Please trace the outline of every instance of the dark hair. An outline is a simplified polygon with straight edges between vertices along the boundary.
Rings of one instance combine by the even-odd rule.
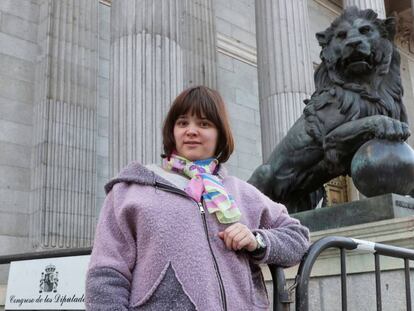
[[[164,156],[170,156],[175,149],[174,128],[176,120],[181,116],[189,112],[200,118],[204,116],[215,125],[218,130],[218,138],[215,155],[219,162],[223,163],[227,161],[234,150],[234,140],[231,131],[228,116],[223,99],[217,91],[204,86],[195,86],[185,90],[176,97],[170,109],[164,122],[162,131],[163,139]]]

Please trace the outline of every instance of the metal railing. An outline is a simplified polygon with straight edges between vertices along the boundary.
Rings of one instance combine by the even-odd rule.
[[[76,248],[64,249],[48,250],[36,252],[24,253],[19,254],[7,255],[0,256],[0,264],[8,264],[14,261],[32,260],[37,259],[43,259],[59,257],[79,256],[86,255],[90,255],[92,250],[91,246],[86,248]]]
[[[274,297],[274,311],[284,311],[289,310],[290,305],[293,301],[292,296],[293,289],[295,289],[295,306],[296,311],[309,311],[309,284],[311,272],[314,264],[321,252],[329,248],[338,248],[340,252],[341,282],[341,305],[343,311],[347,311],[347,289],[346,254],[345,250],[357,250],[373,253],[375,264],[376,305],[377,311],[382,310],[381,281],[380,256],[384,256],[398,258],[402,259],[404,263],[404,270],[406,305],[408,311],[412,310],[410,283],[410,272],[409,261],[414,259],[414,250],[410,249],[350,238],[335,236],[328,236],[317,241],[310,247],[307,253],[303,258],[299,266],[298,274],[296,276],[294,284],[288,288],[285,279],[283,269],[277,266],[269,265],[273,280],[274,290],[273,299]]]
[[[283,268],[273,265],[269,265],[270,270],[273,282],[273,311],[286,311],[290,310],[290,305],[295,300],[296,311],[309,311],[309,283],[312,268],[318,257],[323,251],[329,248],[338,248],[340,252],[341,280],[341,300],[342,310],[346,311],[347,307],[346,254],[345,250],[356,250],[367,251],[373,253],[375,264],[376,302],[378,311],[382,310],[381,283],[380,256],[385,256],[397,258],[401,258],[404,262],[404,273],[407,311],[411,311],[412,309],[410,282],[410,272],[409,261],[414,259],[414,250],[361,240],[351,238],[335,236],[329,236],[319,240],[312,244],[300,263],[298,273],[293,284],[288,288],[285,278]],[[39,252],[35,252],[20,254],[0,256],[0,264],[7,264],[14,261],[74,256],[88,255],[92,252],[90,247],[87,248],[50,250]],[[295,299],[292,298],[295,289]]]
[[[293,301],[292,297],[293,290],[296,285],[296,282],[292,287],[287,287],[287,285],[283,268],[275,265],[268,265],[272,276],[273,290],[273,311],[290,311],[290,305]]]

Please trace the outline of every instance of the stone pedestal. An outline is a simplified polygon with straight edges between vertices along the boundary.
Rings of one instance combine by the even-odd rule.
[[[369,198],[363,200],[340,204],[330,207],[322,208],[294,214],[292,216],[298,219],[313,232],[316,231],[367,223],[388,219],[399,218],[409,216],[414,216],[414,199],[396,194],[387,194],[385,195]]]

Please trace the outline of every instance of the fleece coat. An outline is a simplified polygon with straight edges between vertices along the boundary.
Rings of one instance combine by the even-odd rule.
[[[235,177],[227,176],[224,169],[220,169],[218,173],[227,192],[233,196],[242,214],[241,222],[247,226],[254,232],[261,232],[267,246],[265,253],[257,259],[245,251],[236,252],[227,249],[217,233],[229,226],[218,222],[214,214],[202,214],[199,205],[182,191],[166,180],[138,163],[132,163],[105,186],[107,196],[98,223],[86,284],[86,310],[112,311],[117,310],[238,310],[243,311],[266,310],[270,307],[259,263],[290,266],[299,262],[309,245],[308,230],[296,220],[289,217],[285,207],[272,201],[251,185]]]

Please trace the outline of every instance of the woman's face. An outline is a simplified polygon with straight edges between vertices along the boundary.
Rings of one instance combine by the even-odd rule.
[[[215,125],[204,117],[199,118],[193,114],[188,113],[180,116],[176,121],[174,127],[174,133],[175,145],[178,155],[186,158],[191,161],[200,160],[214,157],[217,144],[218,131]]]

